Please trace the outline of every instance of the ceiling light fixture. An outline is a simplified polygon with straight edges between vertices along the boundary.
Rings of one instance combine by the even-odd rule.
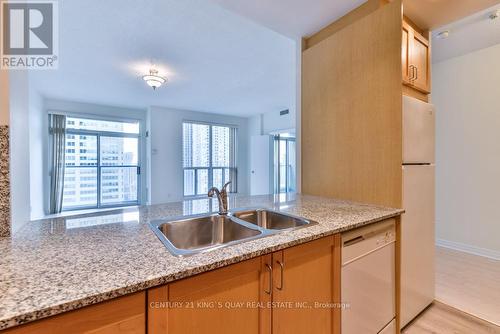
[[[500,10],[495,10],[497,11],[492,12],[489,17],[492,20],[494,20],[500,17]]]
[[[442,31],[437,34],[437,38],[440,39],[444,39],[449,37],[450,33],[450,31],[448,30],[444,30],[446,31]]]
[[[149,74],[150,75],[145,75],[143,76],[143,80],[151,87],[155,90],[157,88],[158,88],[167,81],[166,78],[162,77],[158,75],[158,70],[154,69],[150,69]]]

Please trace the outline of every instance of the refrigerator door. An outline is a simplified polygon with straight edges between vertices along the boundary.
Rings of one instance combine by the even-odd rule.
[[[435,227],[434,217],[435,205],[434,187],[435,179],[435,165],[408,165],[403,167],[403,206],[406,210],[401,219],[401,327],[403,327],[429,305],[434,299],[434,285]]]
[[[403,163],[434,163],[435,150],[435,110],[433,105],[408,96],[403,96]]]

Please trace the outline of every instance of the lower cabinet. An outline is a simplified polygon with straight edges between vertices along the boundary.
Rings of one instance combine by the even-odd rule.
[[[229,334],[236,333],[241,334],[270,333],[271,309],[270,310],[271,292],[270,274],[271,255],[249,260],[168,284],[148,291],[148,333],[189,334],[210,333]]]
[[[27,334],[40,333],[63,334],[84,334],[145,334],[146,330],[146,292],[141,292],[112,300],[65,313],[40,320],[7,330],[1,333],[10,334]]]
[[[148,333],[152,334],[239,333],[283,334],[298,333],[340,333],[340,308],[336,307],[340,301],[340,235],[335,235],[290,248],[185,279],[160,287],[148,290]]]
[[[337,251],[335,246],[335,237],[328,237],[286,249],[272,254],[273,262],[274,286],[273,297],[272,324],[273,334],[306,333],[324,334],[329,333],[340,333],[336,326],[340,327],[340,309],[334,304],[340,301],[340,284],[338,272],[340,272],[340,239],[337,240],[338,244]]]

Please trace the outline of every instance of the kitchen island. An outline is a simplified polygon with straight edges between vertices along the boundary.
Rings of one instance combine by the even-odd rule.
[[[399,216],[403,210],[304,195],[235,196],[230,198],[229,209],[256,207],[286,212],[312,220],[317,224],[187,257],[176,257],[169,252],[152,231],[148,223],[160,219],[167,221],[173,217],[186,216],[216,211],[217,205],[208,199],[195,199],[182,202],[132,208],[65,217],[58,217],[28,223],[10,238],[0,238],[0,329],[6,329],[78,309],[92,309],[86,307],[123,296],[134,297],[138,293],[176,281],[220,268],[240,263],[295,246],[300,245],[369,224]],[[145,320],[138,317],[136,323]]]

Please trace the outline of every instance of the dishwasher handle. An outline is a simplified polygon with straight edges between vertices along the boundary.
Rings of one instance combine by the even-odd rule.
[[[391,219],[384,222],[377,223],[343,233],[342,238],[342,264],[345,265],[350,262],[365,256],[381,248],[394,243],[396,238],[395,223],[395,219]]]
[[[363,236],[358,236],[351,239],[347,240],[343,242],[343,247],[347,247],[363,241],[365,240],[365,237]]]

